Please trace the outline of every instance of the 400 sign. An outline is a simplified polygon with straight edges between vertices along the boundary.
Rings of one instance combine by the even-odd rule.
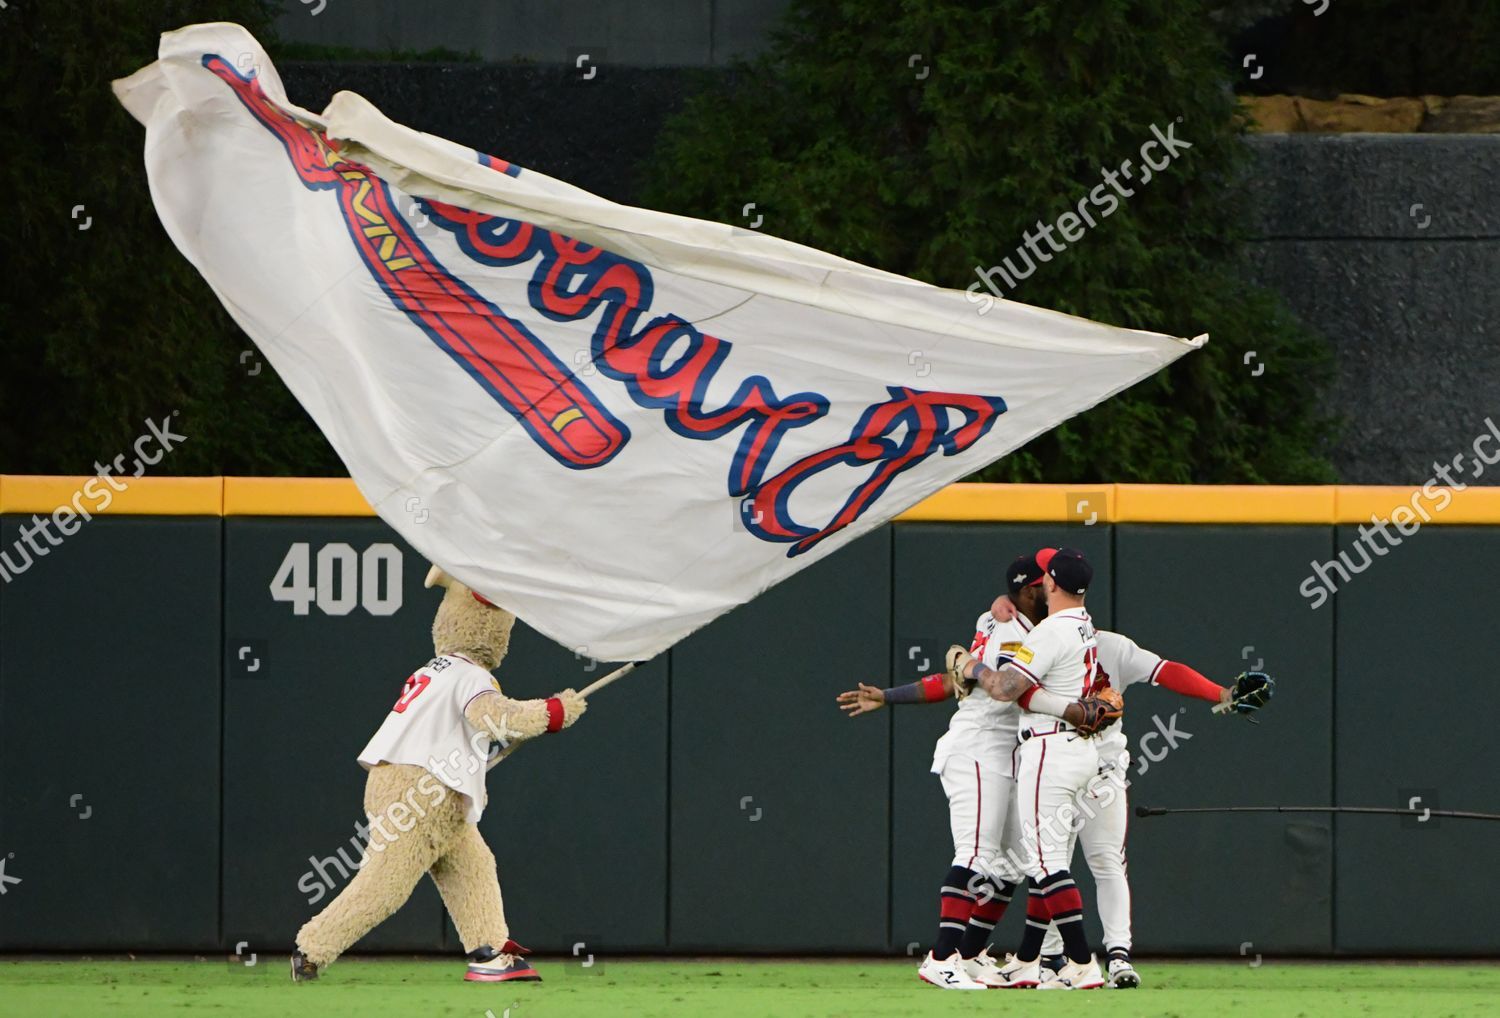
[[[374,616],[391,616],[401,608],[402,600],[403,557],[399,548],[390,543],[374,543],[358,553],[350,544],[340,542],[323,544],[314,556],[311,543],[299,542],[291,545],[270,584],[270,592],[274,601],[292,604],[294,615],[306,616],[314,604],[327,616],[346,616],[357,607]]]

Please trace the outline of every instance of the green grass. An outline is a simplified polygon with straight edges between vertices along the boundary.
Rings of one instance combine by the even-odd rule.
[[[537,962],[545,983],[501,986],[462,983],[462,961],[348,959],[315,984],[291,985],[280,955],[248,968],[221,960],[180,961],[0,960],[0,1016],[32,1018],[156,1018],[191,1013],[230,1018],[437,1018],[453,1016],[529,1018],[692,1016],[696,1018],[832,1018],[836,1016],[918,1016],[1010,1012],[1089,1015],[1093,1018],[1238,1015],[1247,1018],[1393,1018],[1495,1015],[1500,1009],[1500,965],[1383,963],[1351,964],[1268,962],[1256,969],[1242,963],[1149,962],[1140,966],[1147,985],[1140,990],[1045,994],[1034,991],[944,992],[917,982],[912,963],[882,960],[810,961],[723,959],[661,960],[606,959],[590,970],[559,960]]]

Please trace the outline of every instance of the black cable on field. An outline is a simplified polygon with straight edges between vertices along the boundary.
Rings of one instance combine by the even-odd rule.
[[[1295,806],[1170,808],[1139,806],[1134,810],[1137,817],[1146,817],[1185,814],[1258,813],[1316,813],[1384,815],[1424,818],[1443,818],[1500,821],[1500,814],[1434,809],[1419,810],[1395,808],[1332,806]]]

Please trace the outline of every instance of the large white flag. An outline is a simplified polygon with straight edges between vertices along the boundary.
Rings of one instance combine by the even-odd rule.
[[[561,644],[601,660],[644,659],[959,478],[1163,367],[1199,343],[1117,328],[1005,301],[983,314],[959,291],[940,289],[759,233],[615,204],[553,179],[391,122],[355,93],[339,93],[321,115],[291,105],[264,51],[240,26],[208,23],[162,36],[158,61],[115,85],[118,97],[147,130],[145,154],[154,202],[166,229],[320,426],[377,512],[427,557]]]

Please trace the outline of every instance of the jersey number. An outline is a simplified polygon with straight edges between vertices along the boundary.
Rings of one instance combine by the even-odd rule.
[[[411,703],[431,682],[430,676],[418,672],[405,680],[400,697],[391,710],[396,713],[404,713]]]

